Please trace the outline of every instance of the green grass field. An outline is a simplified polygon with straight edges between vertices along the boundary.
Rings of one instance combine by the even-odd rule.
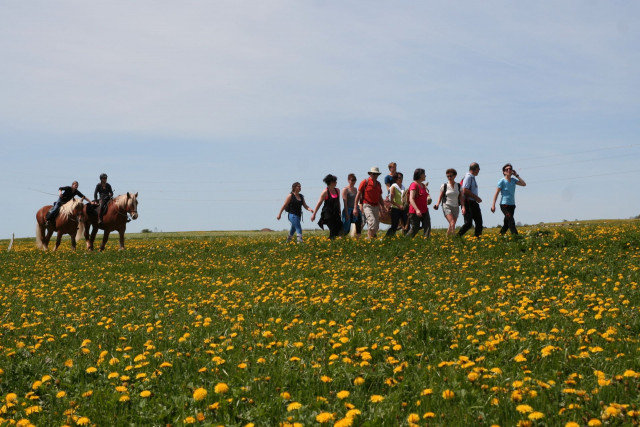
[[[637,425],[640,421],[640,222],[629,221],[558,226],[522,227],[520,236],[501,238],[493,228],[482,238],[447,239],[439,229],[431,239],[328,240],[323,233],[306,233],[304,245],[284,244],[284,233],[150,233],[127,236],[127,251],[119,252],[113,237],[104,253],[86,253],[82,240],[74,254],[65,239],[58,252],[38,252],[32,239],[18,239],[9,253],[4,240],[0,247],[0,419],[19,425],[184,425],[271,426],[522,425]]]

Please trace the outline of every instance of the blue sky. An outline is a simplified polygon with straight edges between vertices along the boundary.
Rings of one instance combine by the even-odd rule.
[[[363,179],[371,165],[385,170],[391,160],[410,178],[415,167],[425,167],[433,194],[445,179],[444,170],[454,166],[461,176],[473,160],[482,165],[478,181],[486,225],[501,224],[501,214],[488,211],[502,165],[510,161],[529,185],[516,191],[516,220],[528,224],[569,219],[627,218],[640,214],[640,202],[631,189],[639,177],[640,145],[640,3],[623,1],[460,2],[308,1],[133,1],[88,2],[63,1],[0,1],[0,198],[2,205],[1,238],[35,236],[35,211],[56,199],[57,188],[78,179],[81,191],[91,197],[100,173],[106,172],[115,192],[139,191],[139,219],[128,226],[133,232],[146,228],[159,231],[285,229],[289,223],[275,218],[292,182],[300,181],[309,205],[315,205],[327,173],[336,174],[342,187],[350,171]],[[433,226],[446,226],[441,213],[431,211]],[[303,227],[314,227],[306,216]]]

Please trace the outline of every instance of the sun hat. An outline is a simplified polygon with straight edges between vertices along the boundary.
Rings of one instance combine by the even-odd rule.
[[[369,170],[368,174],[376,174],[380,175],[381,174],[379,168],[377,167],[371,167],[370,172]]]

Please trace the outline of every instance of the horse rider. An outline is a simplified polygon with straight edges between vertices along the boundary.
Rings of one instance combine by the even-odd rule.
[[[108,182],[107,184],[107,178],[108,178],[106,173],[102,173],[99,178],[100,178],[100,182],[96,186],[94,193],[94,200],[99,200],[98,216],[99,216],[98,224],[101,225],[103,222],[103,209],[107,204],[109,200],[113,198],[113,192],[112,188]]]
[[[60,209],[60,207],[72,199],[77,195],[91,204],[91,201],[78,190],[78,182],[74,180],[71,186],[59,187],[59,197],[47,214],[45,216],[46,221],[44,226],[48,227],[50,224],[56,217]]]

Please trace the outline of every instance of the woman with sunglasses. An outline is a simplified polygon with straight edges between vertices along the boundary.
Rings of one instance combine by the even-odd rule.
[[[501,236],[505,234],[507,230],[510,230],[512,234],[518,234],[514,218],[514,212],[516,207],[515,202],[515,190],[516,186],[526,186],[526,182],[519,176],[510,163],[508,163],[503,166],[502,170],[504,176],[498,183],[491,208],[491,212],[495,213],[495,205],[497,200],[498,194],[501,194],[500,208],[504,215],[504,224],[500,231]]]
[[[434,206],[435,211],[441,204],[445,218],[448,222],[447,236],[451,235],[455,232],[455,228],[461,206],[463,215],[465,212],[460,184],[454,181],[457,175],[457,171],[452,168],[446,170],[446,176],[448,181],[441,186],[440,191],[440,195],[437,202]]]

